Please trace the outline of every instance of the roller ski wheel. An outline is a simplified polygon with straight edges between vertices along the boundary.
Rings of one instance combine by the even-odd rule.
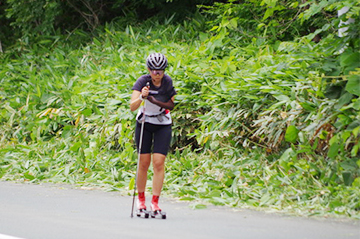
[[[151,211],[151,218],[157,218],[166,219],[166,213],[161,211],[162,210],[154,210],[156,211]]]
[[[136,212],[137,217],[149,218],[150,213],[145,209],[138,209]]]

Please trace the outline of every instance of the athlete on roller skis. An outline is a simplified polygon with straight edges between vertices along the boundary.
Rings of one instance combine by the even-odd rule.
[[[167,57],[160,53],[154,53],[147,56],[146,63],[149,74],[141,76],[135,83],[132,89],[133,90],[130,105],[131,112],[138,109],[136,120],[135,139],[139,155],[137,171],[136,186],[138,191],[137,206],[137,215],[146,217],[160,217],[165,219],[166,215],[159,206],[159,199],[163,184],[165,172],[165,160],[170,145],[172,130],[172,121],[170,112],[174,107],[174,97],[176,93],[171,77],[165,74],[165,70],[168,65]],[[153,165],[152,198],[150,206],[151,212],[147,211],[145,193],[147,178],[147,174],[151,161]]]

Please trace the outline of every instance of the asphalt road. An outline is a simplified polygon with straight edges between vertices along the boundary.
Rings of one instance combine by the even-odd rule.
[[[210,207],[206,209],[196,210],[190,209],[188,203],[180,202],[166,198],[161,198],[161,207],[167,211],[167,219],[144,219],[130,216],[131,210],[132,196],[122,196],[116,192],[106,192],[99,190],[84,190],[63,186],[47,184],[43,185],[24,184],[9,182],[0,182],[0,239],[98,239],[147,238],[166,239],[173,238],[177,239],[225,238],[254,239],[335,239],[360,238],[360,221],[342,221],[331,219],[321,219],[286,216],[281,214],[267,213],[249,210],[234,210],[223,207]]]

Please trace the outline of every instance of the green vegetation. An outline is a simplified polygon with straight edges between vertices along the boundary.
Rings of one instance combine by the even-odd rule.
[[[64,9],[56,5],[48,5],[52,10],[43,14],[48,21],[33,28],[24,17],[29,12],[45,8],[35,6],[15,12],[17,1],[8,1],[0,9],[0,19],[6,19],[8,24],[0,27],[9,37],[1,40],[0,67],[0,180],[65,183],[97,186],[129,193],[134,179],[137,157],[133,142],[134,114],[128,109],[132,85],[139,76],[146,73],[145,60],[149,53],[158,51],[167,55],[170,65],[167,72],[173,79],[177,90],[172,149],[167,161],[165,194],[192,201],[195,208],[202,208],[207,203],[237,207],[261,208],[305,215],[345,216],[360,219],[360,201],[360,83],[359,20],[350,24],[346,35],[338,37],[339,20],[359,19],[360,5],[357,1],[236,1],[220,2],[208,1],[186,17],[155,14],[146,19],[128,13],[83,29],[57,24],[55,20]],[[336,11],[345,6],[350,10],[339,18]],[[158,7],[174,4],[180,1],[163,1]],[[8,19],[1,14],[7,6]]]

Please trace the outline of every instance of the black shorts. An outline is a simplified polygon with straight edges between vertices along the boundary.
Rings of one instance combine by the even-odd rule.
[[[156,125],[148,123],[144,123],[144,127],[142,144],[141,149],[141,154],[145,154],[153,152],[154,153],[159,153],[165,155],[167,155],[170,146],[172,131],[171,125]],[[137,148],[137,152],[139,152],[139,140],[141,132],[141,123],[137,122],[135,132],[135,139]]]

